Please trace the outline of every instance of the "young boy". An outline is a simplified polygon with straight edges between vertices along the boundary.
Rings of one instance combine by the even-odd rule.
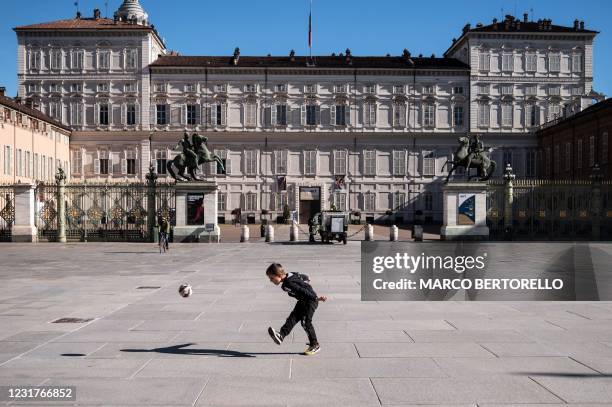
[[[273,263],[267,268],[266,273],[271,282],[277,285],[282,283],[281,288],[288,293],[288,295],[297,299],[297,303],[284,324],[278,332],[271,327],[268,328],[268,333],[276,344],[280,345],[285,337],[289,334],[297,322],[301,321],[302,326],[306,332],[309,340],[309,345],[304,354],[307,355],[313,355],[319,352],[320,348],[312,322],[312,318],[318,305],[318,301],[326,301],[327,297],[317,295],[309,283],[309,279],[307,275],[296,273],[286,273],[281,264]]]

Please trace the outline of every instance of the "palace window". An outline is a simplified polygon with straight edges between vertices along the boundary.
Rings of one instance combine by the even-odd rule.
[[[72,67],[72,69],[78,70],[82,70],[84,66],[84,51],[82,50],[74,50],[76,51],[72,51],[71,61]]]
[[[582,139],[577,140],[576,153],[576,167],[580,169],[581,167],[582,169],[583,147]]]
[[[122,163],[122,174],[133,175],[137,174],[136,173],[136,152],[133,150],[127,150],[129,151],[125,151],[125,159]]]
[[[99,105],[99,122],[97,122],[101,125],[109,125],[109,105],[105,103]]]
[[[304,151],[304,175],[316,175],[316,170],[317,154],[316,150],[311,150],[309,151]]]
[[[464,88],[461,86],[454,86],[452,92],[454,94],[463,94],[464,92]]]
[[[428,176],[434,176],[435,174],[435,156],[433,152],[424,152],[423,155],[423,175]]]
[[[514,55],[512,54],[503,54],[502,57],[502,71],[509,72],[513,71],[514,69]]]
[[[370,212],[375,211],[376,209],[376,193],[372,192],[367,192],[363,195],[364,197],[364,210]]]
[[[558,85],[550,85],[548,88],[548,95],[551,96],[560,96],[560,86]]]
[[[99,92],[103,92],[108,93],[110,88],[108,83],[99,83],[97,87],[97,91]]]
[[[219,193],[218,196],[218,210],[219,212],[226,211],[227,209],[227,194],[223,193]]]
[[[330,120],[332,125],[339,126],[343,126],[347,125],[348,121],[348,115],[349,111],[346,105],[332,105],[330,109]]]
[[[166,164],[167,162],[167,151],[165,150],[156,150],[155,152],[156,168],[156,173],[159,174],[166,174],[167,172]]]
[[[479,70],[484,71],[489,71],[490,69],[490,55],[488,51],[483,52],[479,53]]]
[[[435,86],[433,85],[427,85],[423,87],[423,94],[429,95],[433,95],[435,92]]]
[[[489,84],[479,84],[477,87],[477,93],[483,95],[488,95],[490,87]]]
[[[572,71],[577,73],[582,72],[582,55],[580,54],[573,54],[572,57]]]
[[[376,150],[364,150],[363,153],[364,160],[363,163],[363,167],[364,175],[372,176],[376,175]]]
[[[393,126],[396,127],[405,127],[406,125],[406,105],[403,103],[394,103],[393,106]]]
[[[129,125],[135,125],[136,123],[136,105],[134,104],[128,104],[126,110],[126,124]]]
[[[489,119],[490,109],[489,105],[485,103],[482,103],[478,105],[478,126],[481,127],[488,127],[489,125]]]
[[[48,106],[49,112],[49,116],[59,121],[61,121],[61,107],[60,102],[56,101],[51,101]]]
[[[285,84],[276,84],[274,87],[275,92],[278,93],[286,93],[287,91],[287,85]]]
[[[81,103],[79,102],[74,102],[70,104],[70,119],[72,125],[78,126],[82,125],[82,112],[83,107]]]
[[[245,163],[244,167],[246,176],[247,175],[256,175],[257,169],[257,152],[254,150],[246,150],[245,153]]]
[[[504,95],[512,95],[513,93],[514,86],[511,84],[504,84],[506,85],[501,85],[501,94]]]
[[[347,150],[334,150],[334,175],[347,175]]]
[[[308,84],[304,85],[304,93],[309,94],[313,94],[317,92],[317,85],[315,84]]]
[[[274,155],[275,157],[275,174],[278,175],[286,175],[287,173],[288,163],[287,164],[288,158],[288,150],[276,150]]]
[[[423,107],[423,123],[425,127],[434,127],[435,125],[435,105],[431,104],[425,104]]]
[[[362,106],[364,106],[364,110],[363,114],[364,124],[367,127],[374,127],[376,124],[376,103],[374,102],[367,102]]]
[[[216,126],[225,126],[227,121],[227,103],[214,103],[210,107],[209,123]]]
[[[560,54],[556,53],[558,54],[550,54],[549,57],[549,71],[552,72],[559,72],[560,70]]]
[[[333,88],[335,94],[336,93],[346,93],[347,91],[347,85],[345,84],[335,84]]]
[[[71,151],[71,156],[72,160],[71,163],[72,171],[76,174],[81,174],[82,172],[82,152],[80,149],[76,149]]]
[[[406,208],[404,208],[406,200],[406,194],[402,192],[397,192],[393,193],[393,206],[392,210],[399,211],[401,211]]]
[[[245,200],[244,198],[245,204],[244,210],[249,211],[256,211],[257,209],[257,194],[255,193],[250,192],[245,194],[244,193]]]
[[[603,164],[607,164],[608,162],[608,157],[609,153],[608,149],[609,141],[608,132],[604,132],[602,135],[601,150],[601,163]]]
[[[30,61],[29,59],[30,65],[30,69],[39,70],[41,67],[41,55],[40,51],[35,50],[37,51],[31,51],[30,56]]]
[[[511,104],[505,103],[501,105],[502,109],[502,126],[509,127],[513,125],[513,105]]]
[[[404,176],[406,173],[406,151],[402,150],[401,151],[393,150],[393,175],[398,176]]]
[[[549,106],[549,114],[548,121],[550,121],[560,117],[561,111],[561,107],[557,104],[552,104],[550,105]]]
[[[570,170],[571,156],[571,143],[567,142],[565,146],[565,155],[564,159],[565,165],[565,171],[569,171]]]
[[[590,136],[589,139],[589,167],[593,167],[595,163],[595,140],[594,136]]]
[[[156,124],[159,125],[165,125],[167,124],[168,114],[167,116],[168,106],[165,104],[157,104],[156,107]]]
[[[333,196],[333,200],[334,204],[339,211],[346,211],[347,209],[346,200],[347,194],[343,192],[334,192]]]
[[[226,175],[231,173],[231,167],[230,169],[231,163],[228,157],[228,151],[225,149],[221,150],[215,149],[213,153],[221,159],[221,163],[217,162],[213,164],[213,168],[214,172],[218,175]]]
[[[404,85],[394,85],[393,88],[393,94],[403,94],[405,93],[405,89]]]
[[[528,72],[536,72],[537,70],[537,55],[533,53],[529,53],[525,55],[525,70]]]
[[[376,85],[372,84],[368,85],[365,85],[364,88],[364,93],[367,94],[376,94]]]
[[[525,107],[525,118],[526,126],[529,127],[533,127],[539,125],[539,107],[533,104],[527,104]]]
[[[5,146],[4,153],[4,174],[7,175],[12,175],[12,167],[13,163],[12,152],[12,147],[10,146]]]
[[[186,105],[186,124],[189,125],[194,125],[198,124],[197,122],[198,116],[197,114],[199,110],[199,106],[195,104],[190,104]]]
[[[126,69],[135,69],[137,64],[137,50],[133,49],[131,49],[126,51]]]
[[[302,123],[309,126],[313,126],[318,124],[318,120],[319,116],[320,108],[318,105],[311,104],[302,106]]]
[[[554,166],[553,168],[554,174],[558,174],[559,173],[560,165],[560,150],[559,145],[555,145],[554,148]]]
[[[60,70],[62,67],[62,54],[61,50],[51,50],[51,56],[50,54],[51,64],[51,69],[56,70]]]
[[[227,91],[227,84],[215,84],[214,87],[214,91],[217,93],[226,93]]]
[[[528,96],[536,96],[537,94],[537,85],[526,85],[525,88],[525,95]]]
[[[456,126],[462,126],[463,124],[463,117],[464,119],[463,111],[463,107],[461,106],[454,106],[453,109],[453,125]]]
[[[433,210],[433,194],[430,192],[425,192],[424,195],[424,209],[429,211]]]
[[[98,68],[101,69],[109,69],[110,67],[110,51],[100,51],[98,54]]]
[[[249,93],[253,93],[257,92],[257,85],[255,84],[246,84],[244,87],[244,92]]]
[[[185,85],[184,89],[186,93],[196,93],[197,91],[197,85],[193,83],[191,83]]]
[[[258,116],[256,115],[257,109],[257,104],[255,103],[247,102],[245,105],[245,126],[251,127],[255,127],[257,124],[256,117]]]
[[[272,125],[276,125],[283,126],[287,125],[287,105],[283,103],[281,104],[275,104],[271,106],[271,111]]]
[[[154,92],[163,93],[167,92],[166,91],[166,84],[164,83],[155,83],[154,86]]]

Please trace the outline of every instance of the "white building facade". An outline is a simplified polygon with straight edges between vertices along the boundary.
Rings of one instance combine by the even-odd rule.
[[[16,28],[18,40],[19,96],[32,99],[53,117],[74,128],[71,145],[73,179],[104,181],[143,180],[151,163],[160,177],[168,177],[165,162],[180,151],[173,150],[185,131],[207,135],[209,149],[224,159],[226,171],[209,164],[201,171],[219,184],[219,216],[229,220],[232,209],[241,208],[246,217],[258,220],[262,209],[279,216],[285,205],[298,212],[300,222],[333,203],[337,208],[361,212],[363,219],[392,215],[398,221],[411,222],[417,212],[430,221],[442,220],[441,183],[446,175],[444,163],[453,156],[458,137],[480,132],[498,162],[498,175],[505,162],[511,162],[519,176],[536,176],[536,141],[531,131],[568,105],[584,107],[592,90],[592,42],[596,34],[579,24],[573,28],[530,22],[522,24],[511,17],[490,26],[467,27],[442,58],[413,56],[405,49],[401,56],[356,57],[349,50],[339,55],[309,58],[294,55],[250,57],[236,49],[233,55],[217,57],[190,57],[169,53],[137,0],[125,0],[112,20],[101,18],[98,11],[91,17]]]

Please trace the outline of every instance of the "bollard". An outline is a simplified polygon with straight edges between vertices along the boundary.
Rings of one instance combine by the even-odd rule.
[[[419,242],[423,241],[423,227],[420,225],[414,225],[413,228],[413,237],[415,241],[419,241]]]
[[[397,226],[394,225],[390,227],[390,241],[398,241],[399,237],[399,231]]]
[[[240,242],[248,242],[249,240],[249,236],[250,232],[248,226],[246,225],[242,225],[241,227],[241,231]]]
[[[374,241],[374,237],[373,226],[369,224],[367,224],[365,228],[365,241]]]
[[[274,227],[271,225],[267,225],[266,231],[265,242],[274,242]]]
[[[295,241],[299,241],[299,233],[297,225],[293,222],[290,228],[290,241],[295,242]]]

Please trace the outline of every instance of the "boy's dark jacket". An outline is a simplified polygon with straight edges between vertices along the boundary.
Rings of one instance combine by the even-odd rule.
[[[288,273],[286,278],[283,281],[281,288],[288,293],[288,295],[295,298],[299,301],[303,301],[308,302],[313,301],[317,301],[317,295],[309,283],[308,275],[296,273]]]

